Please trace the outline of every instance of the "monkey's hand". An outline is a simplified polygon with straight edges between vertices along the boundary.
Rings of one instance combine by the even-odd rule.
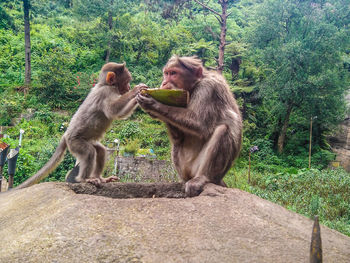
[[[146,84],[141,83],[137,85],[133,88],[133,91],[135,95],[135,96],[139,94],[142,90],[145,90],[149,88]]]
[[[204,176],[199,176],[201,177],[197,177],[193,178],[186,183],[185,186],[185,193],[187,197],[192,197],[197,196],[202,192],[205,185],[205,184],[209,183],[209,179],[208,178]]]
[[[157,111],[158,108],[160,103],[158,102],[153,98],[147,95],[142,95],[144,94],[139,93],[136,98],[136,99],[138,103],[142,108],[148,112],[153,112]]]

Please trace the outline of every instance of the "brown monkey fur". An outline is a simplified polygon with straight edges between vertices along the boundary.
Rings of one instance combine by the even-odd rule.
[[[207,71],[200,60],[194,57],[183,57],[173,56],[163,68],[163,80],[161,88],[168,89],[184,89],[190,92],[190,100],[187,108],[174,107],[161,104],[152,98],[141,94],[137,94],[137,100],[140,106],[152,116],[166,123],[172,147],[172,161],[181,179],[185,182],[185,191],[187,196],[198,196],[206,183],[211,183],[226,186],[222,179],[231,166],[234,160],[239,154],[241,145],[242,129],[242,121],[240,112],[234,97],[230,91],[225,79],[219,73]]]
[[[67,148],[77,159],[79,163],[79,175],[75,178],[76,182],[90,182],[96,184],[113,181],[119,179],[116,177],[103,178],[102,174],[105,164],[106,148],[99,142],[114,119],[124,119],[131,115],[137,106],[136,95],[142,88],[139,86],[130,91],[130,87],[131,75],[125,65],[111,62],[106,64],[102,67],[97,85],[92,89],[84,101],[73,116],[68,127],[51,159],[33,176],[18,186],[17,188],[25,188],[37,183],[48,176],[59,164],[62,160]]]

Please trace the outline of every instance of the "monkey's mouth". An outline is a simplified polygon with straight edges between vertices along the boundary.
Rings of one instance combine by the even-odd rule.
[[[104,183],[101,187],[97,187],[90,183],[67,183],[71,190],[72,190],[77,194],[85,194],[101,196],[120,199],[135,198],[185,198],[184,185],[183,183]]]
[[[163,86],[162,85],[160,89],[167,89],[171,90],[174,89],[178,89],[174,84],[170,83],[167,84]]]

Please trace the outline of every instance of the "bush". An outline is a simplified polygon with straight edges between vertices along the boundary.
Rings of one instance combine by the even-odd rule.
[[[126,146],[124,148],[124,152],[128,154],[132,154],[130,155],[135,156],[139,148],[139,140],[137,139],[133,140],[130,140],[132,141],[126,140]]]
[[[59,48],[53,48],[46,53],[38,63],[38,66],[45,70],[39,71],[36,80],[39,84],[37,86],[33,86],[33,92],[39,97],[41,102],[51,105],[51,107],[59,108],[63,108],[71,106],[77,101],[81,101],[82,97],[80,86],[78,83],[77,78],[72,72],[71,68],[73,67],[75,59],[63,50]]]
[[[137,137],[141,137],[143,133],[141,129],[140,128],[138,123],[134,121],[128,121],[130,122],[126,122],[122,129],[118,134],[119,138],[124,142],[127,142],[128,139],[133,139]]]
[[[12,124],[12,119],[16,117],[20,114],[23,109],[24,97],[19,94],[13,94],[9,92],[7,92],[2,94],[2,103],[0,106],[0,126],[8,126]]]

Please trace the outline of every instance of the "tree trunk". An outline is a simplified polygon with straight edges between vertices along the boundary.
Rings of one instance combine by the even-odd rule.
[[[292,113],[292,104],[289,104],[287,110],[284,122],[282,128],[281,132],[278,139],[278,152],[281,153],[283,152],[285,142],[286,134],[289,122],[291,111]]]
[[[219,52],[218,61],[218,65],[217,70],[221,75],[224,68],[224,54],[226,42],[227,21],[227,3],[225,0],[221,0],[220,2],[222,9],[222,13],[220,17],[220,24],[221,28],[220,37]]]
[[[227,21],[227,19],[230,14],[227,14],[228,2],[228,0],[218,0],[218,1],[222,8],[222,10],[221,14],[216,11],[205,4],[198,0],[193,0],[197,3],[208,10],[215,15],[215,16],[218,20],[220,24],[221,29],[220,36],[219,51],[217,63],[218,63],[217,70],[221,75],[224,68],[224,54],[226,42]]]
[[[113,4],[113,0],[111,0],[110,4],[110,8],[108,12],[108,26],[109,30],[108,35],[110,36],[108,42],[106,53],[105,63],[108,63],[110,59],[110,55],[111,45],[112,43],[111,32],[113,28],[113,18],[111,9],[112,9]]]
[[[31,81],[31,51],[30,32],[30,27],[29,14],[30,4],[30,0],[23,0],[24,14],[24,22],[25,42],[25,85],[30,85]]]

